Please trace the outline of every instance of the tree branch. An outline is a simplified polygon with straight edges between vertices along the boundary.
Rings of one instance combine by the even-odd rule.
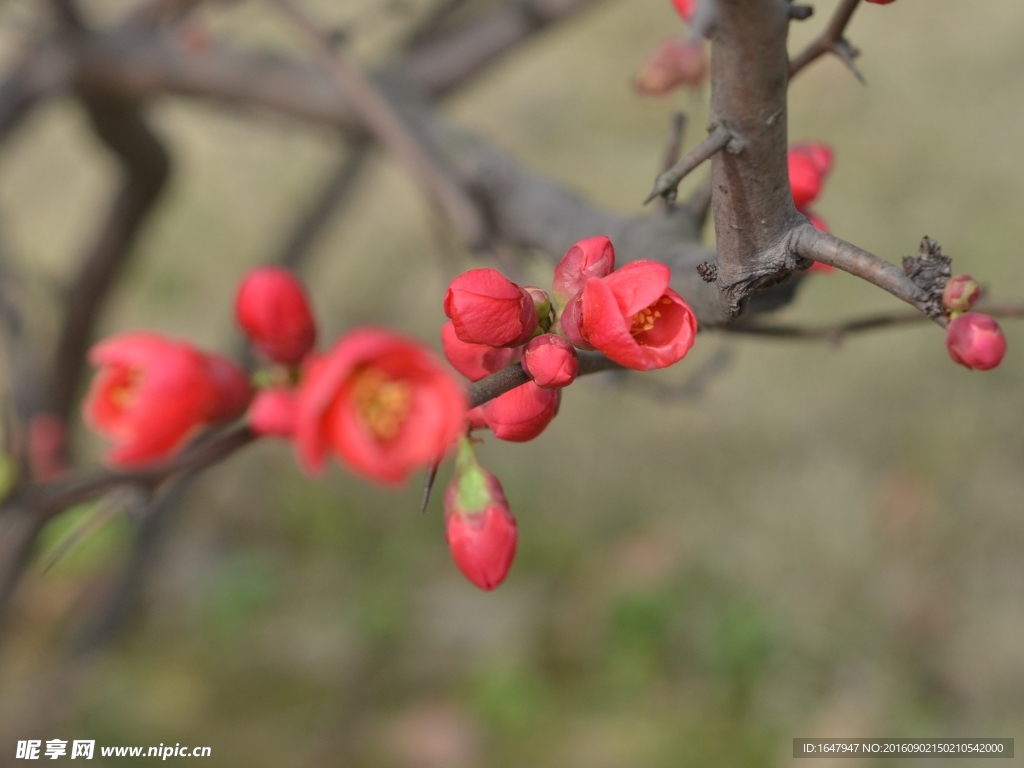
[[[287,0],[269,0],[315,44],[340,89],[346,94],[355,111],[371,133],[404,163],[413,176],[434,200],[468,245],[481,246],[486,238],[486,225],[476,206],[443,169],[437,166],[406,127],[387,100],[374,84],[344,52],[335,49],[329,36],[310,18]]]
[[[802,52],[789,63],[789,80],[793,78],[810,64],[827,53],[834,53],[845,63],[863,84],[864,78],[854,64],[853,60],[856,54],[844,37],[844,32],[861,0],[842,0],[824,31]]]
[[[109,213],[108,218],[97,240],[85,255],[79,272],[68,292],[49,389],[47,409],[66,423],[72,413],[94,327],[105,300],[130,252],[138,231],[157,199],[169,174],[169,158],[162,145],[141,116],[137,104],[120,98],[86,92],[83,100],[97,134],[120,159],[126,177]]]
[[[471,408],[481,405],[509,391],[530,381],[521,364],[516,363],[470,385],[466,391]],[[581,376],[608,370],[623,369],[620,365],[600,353],[577,350],[579,365],[578,375]]]
[[[645,205],[659,196],[663,196],[669,201],[674,199],[678,185],[687,175],[716,153],[726,148],[735,136],[722,124],[718,124],[706,138],[686,155],[657,177],[652,191],[644,201]],[[742,143],[734,148],[736,152],[741,151]]]

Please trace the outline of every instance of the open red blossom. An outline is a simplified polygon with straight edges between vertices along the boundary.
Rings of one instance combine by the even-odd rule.
[[[543,389],[530,381],[503,394],[484,404],[482,411],[483,419],[497,438],[512,442],[526,442],[540,435],[557,414],[560,401],[560,389]]]
[[[440,460],[464,429],[467,403],[461,387],[432,353],[416,341],[384,329],[362,328],[343,336],[329,352],[308,362],[299,390],[295,427],[296,446],[301,464],[310,472],[321,470],[330,451],[352,471],[368,479],[386,484],[400,484],[410,472]]]
[[[588,280],[584,289],[567,307],[562,316],[562,329],[574,345],[579,338],[590,348],[599,350],[611,359],[626,367],[642,371],[667,367],[681,360],[693,345],[697,330],[696,317],[682,297],[669,287],[671,272],[667,265],[647,260],[638,260],[628,264],[604,278]]]
[[[708,56],[703,40],[681,40],[673,38],[660,42],[643,63],[634,81],[634,87],[640,93],[646,95],[663,95],[683,85],[698,86],[707,79],[709,68]]]
[[[442,343],[445,356],[451,365],[460,373],[472,381],[478,381],[517,361],[521,353],[521,348],[498,348],[485,345],[465,342],[458,338],[453,324],[449,322],[442,327]]]
[[[531,340],[525,347],[522,363],[524,369],[534,383],[543,388],[562,388],[572,383],[577,376],[579,365],[577,353],[570,343],[562,337],[551,334],[544,334]]]
[[[207,356],[189,345],[154,333],[138,332],[122,334],[93,346],[89,356],[90,362],[99,367],[83,405],[83,416],[91,428],[113,440],[114,444],[106,459],[116,466],[139,466],[154,462],[173,453],[185,438],[220,410],[222,393],[209,371]]]
[[[956,362],[972,370],[987,370],[997,367],[1005,355],[1006,341],[999,325],[992,317],[980,313],[968,312],[953,318],[946,328],[946,345],[951,358]]]
[[[515,556],[517,544],[517,526],[498,478],[478,465],[469,440],[462,440],[454,474],[445,494],[444,503],[447,541],[453,558],[463,575],[480,589],[493,590],[505,579]]]
[[[246,410],[253,395],[253,390],[248,376],[238,365],[224,356],[213,354],[206,354],[205,361],[207,374],[215,387],[217,396],[207,420],[212,423],[232,419],[240,415]]]
[[[791,190],[796,207],[802,210],[819,196],[825,180],[830,172],[833,163],[834,153],[830,146],[819,142],[804,142],[793,145],[788,151],[788,167]]]
[[[602,236],[595,236],[580,240],[569,249],[555,268],[552,286],[555,299],[562,307],[584,288],[587,279],[604,277],[613,271],[615,259],[614,248],[609,238]]]
[[[265,266],[251,270],[242,280],[236,297],[235,310],[237,321],[257,348],[272,361],[289,365],[297,364],[314,346],[317,334],[315,322],[304,287],[292,273],[283,267]]]
[[[696,0],[672,0],[675,8],[679,14],[685,21],[689,22],[691,19],[695,10],[695,6]]]
[[[517,347],[528,341],[538,326],[538,318],[532,297],[525,289],[509,280],[494,269],[479,268],[470,270],[457,277],[449,286],[444,301],[444,313],[452,321],[457,337],[464,342],[500,347]]]

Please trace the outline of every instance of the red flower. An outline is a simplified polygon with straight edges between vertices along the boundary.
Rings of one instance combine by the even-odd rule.
[[[464,342],[500,347],[517,347],[528,341],[537,328],[538,320],[532,297],[525,289],[508,280],[494,269],[482,268],[469,270],[456,278],[449,286],[444,301],[444,312],[452,321],[457,337]]]
[[[788,155],[788,167],[791,190],[796,207],[802,210],[817,198],[833,164],[834,151],[829,146],[820,142],[805,142],[791,146]]]
[[[678,13],[685,21],[689,22],[693,15],[695,8],[695,0],[673,0],[673,3]]]
[[[638,260],[628,264],[604,278],[588,280],[584,289],[567,307],[562,316],[562,330],[575,345],[578,339],[623,366],[641,371],[667,367],[681,360],[693,345],[697,329],[696,316],[678,293],[668,287],[671,275],[667,265],[647,260]]]
[[[150,463],[173,453],[180,443],[222,408],[221,392],[209,371],[207,357],[189,345],[152,333],[139,332],[119,335],[92,347],[89,358],[99,369],[93,380],[83,406],[83,416],[90,427],[113,440],[115,444],[106,456],[111,465],[136,466]]]
[[[553,282],[553,293],[557,302],[563,306],[583,289],[587,280],[592,277],[597,278],[605,277],[613,271],[615,258],[614,249],[610,239],[604,236],[596,236],[583,239],[574,244],[566,253],[555,268]]]
[[[943,291],[943,304],[947,312],[965,312],[971,309],[981,296],[981,287],[970,275],[957,275],[948,280]]]
[[[523,367],[534,383],[543,388],[559,388],[566,387],[574,381],[577,375],[579,365],[576,351],[568,341],[553,334],[544,334],[533,339],[526,345],[522,362]]]
[[[557,413],[560,401],[560,389],[542,389],[531,381],[513,389],[484,404],[482,414],[485,422],[497,438],[513,442],[526,442],[540,435]]]
[[[258,435],[276,437],[290,437],[294,436],[298,398],[296,389],[282,387],[272,387],[261,390],[255,397],[249,410],[248,419],[251,430]]]
[[[458,338],[453,324],[449,322],[442,327],[442,343],[445,356],[451,365],[460,373],[473,381],[478,381],[517,361],[521,352],[520,348],[497,348],[486,345],[464,342]]]
[[[304,287],[289,271],[281,267],[267,266],[254,269],[247,274],[240,284],[235,303],[236,320],[256,347],[272,361],[289,365],[297,364],[314,346],[317,334],[316,327]]]
[[[296,444],[301,463],[309,472],[321,469],[329,451],[358,475],[386,484],[400,484],[410,472],[439,460],[464,429],[467,402],[461,388],[435,357],[419,343],[384,329],[364,328],[345,335],[327,354],[309,361],[300,386],[296,416]]]
[[[951,358],[956,362],[972,370],[987,370],[997,367],[1003,358],[1006,350],[1006,340],[997,322],[989,316],[977,313],[968,312],[955,317],[948,325],[946,331],[946,345]]]
[[[453,558],[463,575],[480,589],[493,590],[505,580],[515,555],[517,544],[517,527],[498,478],[478,465],[469,440],[464,440],[460,447],[455,473],[446,491],[444,502],[447,541]]]
[[[231,360],[221,355],[209,354],[205,356],[206,371],[217,392],[217,396],[207,420],[212,423],[232,419],[240,415],[246,410],[254,394],[248,377],[244,371]]]
[[[698,86],[706,79],[709,71],[707,51],[702,41],[682,41],[674,38],[661,41],[644,62],[634,81],[634,87],[640,93],[646,95],[663,95],[682,85]]]

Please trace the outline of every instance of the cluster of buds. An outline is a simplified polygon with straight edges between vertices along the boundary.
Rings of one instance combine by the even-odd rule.
[[[1006,341],[999,324],[990,316],[970,311],[981,296],[981,286],[970,275],[957,275],[948,280],[943,291],[943,305],[949,320],[946,330],[946,346],[951,358],[956,362],[972,370],[989,370],[998,366],[1005,355]]]
[[[821,195],[826,180],[832,169],[834,158],[834,151],[828,144],[811,141],[794,144],[789,150],[787,159],[790,185],[794,202],[799,212],[806,216],[813,226],[825,232],[830,232],[826,222],[810,210],[810,205]],[[813,272],[831,273],[834,267],[817,262],[806,271]]]
[[[466,399],[458,382],[434,355],[420,343],[384,329],[360,328],[341,336],[326,353],[314,352],[317,330],[305,288],[289,271],[272,266],[253,269],[240,283],[235,304],[236,320],[268,365],[253,378],[262,386],[255,392],[247,374],[228,358],[200,351],[191,344],[149,332],[127,333],[99,343],[89,357],[99,368],[83,407],[86,423],[115,442],[106,459],[117,467],[143,466],[168,457],[201,428],[233,420],[248,411],[248,425],[255,434],[293,439],[300,465],[311,474],[320,470],[329,454],[363,478],[384,484],[401,484],[412,471],[437,463],[465,430]]]
[[[469,429],[490,429],[498,439],[516,442],[528,441],[540,435],[557,414],[562,389],[574,382],[580,369],[577,349],[598,351],[624,367],[642,371],[667,367],[681,360],[693,345],[697,329],[696,317],[684,300],[669,285],[671,274],[667,265],[640,259],[615,270],[615,251],[609,238],[600,235],[575,242],[555,268],[551,294],[537,287],[517,285],[492,269],[472,269],[459,276],[449,285],[443,308],[450,321],[441,330],[444,354],[455,369],[474,382],[518,362],[531,380],[468,412]],[[462,444],[455,474],[445,496],[448,539],[452,554],[461,571],[477,586],[490,590],[505,577],[515,549],[515,524],[498,480],[478,466],[468,438]]]

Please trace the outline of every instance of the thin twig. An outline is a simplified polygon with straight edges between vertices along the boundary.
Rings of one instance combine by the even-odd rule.
[[[793,253],[840,269],[870,282],[913,306],[941,325],[947,324],[945,317],[933,315],[929,303],[930,297],[899,268],[887,261],[839,238],[824,232],[807,223],[796,226],[790,233],[789,247]]]
[[[837,345],[842,341],[847,334],[916,324],[932,319],[923,313],[915,311],[880,315],[859,318],[831,325],[815,326],[785,325],[760,325],[753,323],[742,323],[720,326],[713,330],[742,335],[748,335],[789,340],[824,340]],[[995,317],[1010,318],[1024,318],[1024,304],[982,304],[975,307],[972,311]]]
[[[479,246],[485,241],[486,227],[482,214],[463,189],[456,184],[450,174],[437,166],[372,81],[343,51],[336,50],[330,35],[323,31],[320,26],[288,0],[268,0],[316,45],[338,87],[346,94],[354,109],[370,131],[403,162],[421,185],[435,201],[470,246]]]
[[[686,117],[681,111],[673,114],[665,149],[661,168],[663,173],[668,171],[678,162],[684,140]],[[674,193],[671,198],[667,195],[661,197],[660,204],[663,211],[667,212],[674,201]]]
[[[820,57],[828,53],[835,54],[851,69],[861,82],[865,81],[853,63],[854,51],[844,38],[844,32],[861,0],[842,0],[829,22],[825,30],[806,48],[796,58],[791,60],[789,68],[789,79],[791,80],[801,71]]]
[[[481,405],[529,381],[529,377],[525,372],[519,362],[468,386],[466,392],[471,408]],[[618,364],[600,353],[578,350],[579,366],[578,372],[580,376],[604,371],[623,368]]]
[[[682,179],[701,164],[726,147],[734,137],[730,130],[720,123],[714,129],[703,141],[670,168],[657,177],[653,190],[643,202],[647,204],[659,196],[669,197],[674,196],[676,188]]]

